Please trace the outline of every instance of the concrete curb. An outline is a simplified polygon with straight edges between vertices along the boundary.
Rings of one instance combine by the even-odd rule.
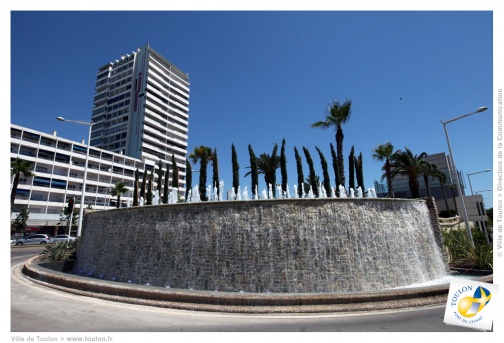
[[[62,291],[79,295],[93,297],[113,301],[166,308],[200,311],[236,313],[316,313],[339,312],[370,311],[396,309],[424,306],[442,305],[446,303],[449,288],[449,284],[417,288],[396,289],[383,291],[365,292],[331,293],[302,293],[294,294],[270,293],[264,294],[202,291],[194,290],[172,289],[142,285],[128,284],[102,280],[73,275],[50,269],[34,263],[35,257],[25,262],[22,273],[36,283]],[[493,282],[493,275],[476,279],[482,282]]]

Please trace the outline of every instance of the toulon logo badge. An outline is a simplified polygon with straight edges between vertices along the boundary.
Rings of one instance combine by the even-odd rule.
[[[448,324],[468,327],[480,330],[491,330],[493,321],[498,290],[498,286],[493,284],[485,283],[462,278],[453,278],[450,285],[445,313],[444,322]]]

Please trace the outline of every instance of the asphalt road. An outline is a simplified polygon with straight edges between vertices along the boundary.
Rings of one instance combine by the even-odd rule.
[[[445,306],[409,309],[398,311],[384,311],[365,313],[354,313],[271,315],[229,314],[185,311],[159,308],[121,303],[74,295],[51,289],[34,283],[19,275],[19,268],[25,260],[41,252],[44,247],[11,247],[11,337],[16,333],[73,333],[77,332],[81,334],[100,333],[105,337],[114,337],[115,332],[121,339],[115,338],[112,342],[122,342],[122,338],[135,337],[131,335],[123,336],[127,332],[135,333],[174,332],[330,332],[386,332],[390,333],[407,332],[478,332],[468,328],[447,325],[443,322]],[[112,336],[103,335],[109,332]]]

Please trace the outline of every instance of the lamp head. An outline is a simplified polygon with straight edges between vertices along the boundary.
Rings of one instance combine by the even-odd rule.
[[[65,119],[63,117],[59,116],[57,118],[58,121],[65,121]]]
[[[479,193],[491,191],[491,189],[487,189],[487,190],[476,191],[475,193]]]
[[[485,106],[481,107],[476,111],[478,113],[486,111],[488,108]]]

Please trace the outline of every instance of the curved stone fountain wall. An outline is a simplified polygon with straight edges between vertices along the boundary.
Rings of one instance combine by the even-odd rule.
[[[377,290],[424,282],[445,276],[447,272],[447,264],[441,248],[441,237],[435,206],[431,199],[347,199],[299,199],[207,202],[137,207],[105,211],[97,211],[86,215],[85,226],[78,250],[74,272],[97,278],[157,286],[186,289],[241,292],[336,292]]]

